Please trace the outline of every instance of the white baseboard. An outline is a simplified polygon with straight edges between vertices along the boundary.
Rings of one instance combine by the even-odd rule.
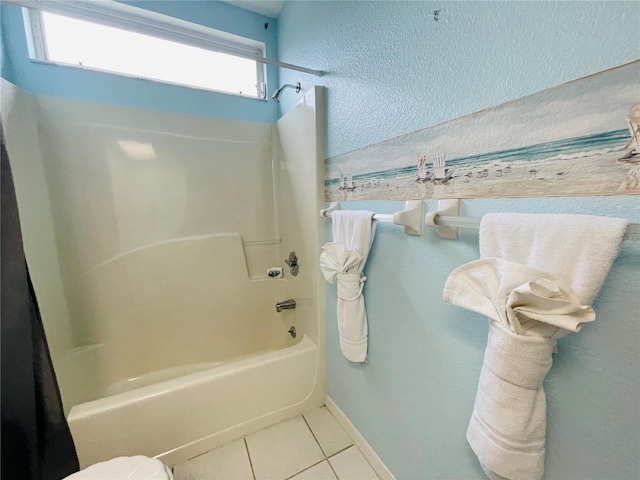
[[[393,475],[366,440],[332,399],[328,395],[326,398],[326,406],[353,441],[355,446],[358,447],[381,480],[396,480]]]

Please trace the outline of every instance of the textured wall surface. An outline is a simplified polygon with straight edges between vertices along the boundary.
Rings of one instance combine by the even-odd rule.
[[[275,122],[278,117],[278,108],[274,102],[203,90],[71,67],[33,62],[29,60],[21,9],[17,6],[0,4],[2,39],[5,48],[1,76],[31,94],[59,97],[172,112],[269,123]],[[132,1],[124,3],[263,42],[266,46],[267,57],[275,58],[277,50],[277,21],[221,2],[183,1]],[[275,89],[278,82],[278,73],[276,67],[267,67],[268,91]],[[269,23],[269,28],[265,29],[264,23]],[[211,68],[203,64],[202,69]]]
[[[454,118],[638,59],[640,48],[629,19],[637,17],[640,9],[638,2],[287,2],[279,19],[279,59],[331,72],[320,78],[280,71],[282,83],[323,84],[327,87],[326,157],[332,156]],[[369,321],[369,365],[353,364],[342,358],[338,343],[335,284],[327,287],[327,360],[328,392],[369,442],[398,479],[485,478],[465,438],[486,342],[487,319],[442,302],[442,287],[451,270],[478,257],[478,233],[464,232],[457,241],[440,240],[429,229],[419,238],[405,236],[401,228],[380,223],[366,269],[365,297]],[[640,448],[640,335],[639,322],[640,245],[625,243],[594,306],[599,318],[594,323],[562,340],[546,383],[548,402],[548,432],[545,479],[627,479],[640,477],[640,464],[636,455]],[[639,197],[593,198],[464,200],[462,213],[476,217],[491,212],[549,212],[621,216],[640,223]],[[343,203],[343,208],[373,210],[387,214],[402,208],[402,202]],[[291,89],[281,99],[284,112],[298,99]],[[435,9],[440,9],[439,21],[432,20]],[[428,209],[435,209],[436,201],[428,201]]]
[[[313,83],[328,87],[327,158],[364,146],[452,119],[637,59],[640,55],[640,48],[631,18],[640,14],[639,2],[492,2],[476,1],[422,2],[314,1],[308,2],[286,2],[278,21],[279,58],[284,61],[326,71],[322,78],[282,69],[280,73],[281,84],[301,81],[304,91]],[[292,107],[299,97],[289,89],[282,97],[283,112]],[[440,10],[438,22],[433,19],[433,10]]]

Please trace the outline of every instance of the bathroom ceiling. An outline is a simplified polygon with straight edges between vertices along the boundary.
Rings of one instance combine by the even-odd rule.
[[[225,2],[241,8],[273,18],[277,18],[281,10],[285,0],[221,0]]]

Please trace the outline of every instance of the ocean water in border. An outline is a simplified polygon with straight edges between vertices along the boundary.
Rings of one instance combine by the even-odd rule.
[[[364,200],[405,200],[409,199],[612,195],[640,194],[640,61],[631,63],[460,118],[331,158],[325,161],[325,197],[327,201]]]

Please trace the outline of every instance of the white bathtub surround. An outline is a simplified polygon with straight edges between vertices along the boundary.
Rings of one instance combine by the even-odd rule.
[[[238,440],[233,441],[198,457],[193,458],[174,467],[174,476],[176,480],[227,480],[231,478],[238,480],[284,479],[299,480],[352,480],[356,478],[364,480],[378,480],[378,476],[357,447],[328,410],[323,407],[263,429]]]
[[[337,283],[337,317],[340,336],[340,345],[343,355],[349,360],[355,362],[366,362],[367,353],[368,327],[364,299],[362,292],[366,278],[363,272],[374,236],[376,223],[373,219],[374,212],[366,211],[349,211],[335,210],[332,215],[332,227],[333,241],[324,245],[320,258],[320,267],[326,280],[331,283]]]
[[[118,456],[145,455],[172,465],[270,425],[322,405],[326,396],[324,365],[324,283],[315,263],[323,241],[317,211],[323,206],[322,86],[307,91],[302,101],[274,125],[195,116],[29,95],[2,80],[2,121],[14,170],[25,248],[72,434],[82,467]],[[268,279],[266,269],[280,264],[293,249],[303,265],[299,276]],[[289,298],[304,299],[295,310],[276,313],[275,302]],[[286,332],[293,325],[299,334],[295,340]]]
[[[494,480],[514,479],[523,480],[538,480],[543,476],[546,432],[546,401],[543,382],[551,366],[557,339],[571,332],[578,332],[584,324],[595,319],[595,313],[589,305],[598,293],[620,246],[627,221],[597,217],[557,215],[485,215],[481,227],[480,247],[482,259],[462,266],[452,272],[444,286],[444,299],[453,304],[487,316],[490,320],[489,334],[474,407],[467,433],[467,439],[488,477]]]

